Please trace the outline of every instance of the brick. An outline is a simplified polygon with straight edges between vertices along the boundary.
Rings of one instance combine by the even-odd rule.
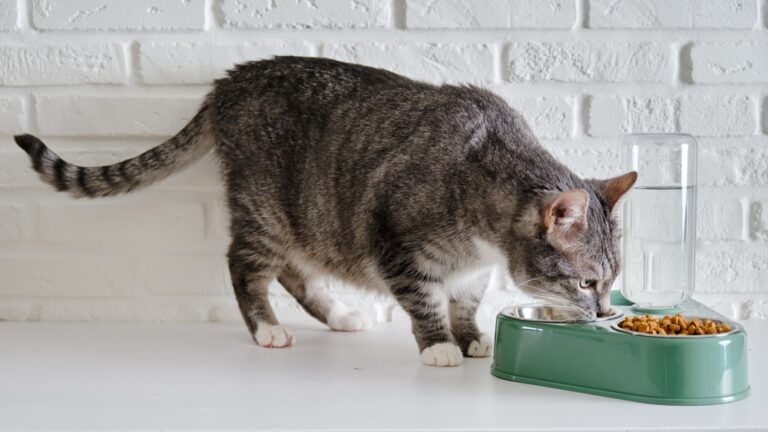
[[[18,97],[0,97],[0,134],[5,134],[12,135],[22,132],[24,127],[24,112],[22,100]]]
[[[720,147],[700,146],[699,153],[699,181],[702,186],[710,186],[731,187],[736,186],[759,187],[768,186],[768,149],[761,147]]]
[[[436,1],[432,0],[407,0],[406,5],[406,28],[424,28],[428,29],[453,28],[511,28],[511,21],[512,3],[507,0],[469,0],[465,1],[453,0]]]
[[[691,76],[693,83],[768,83],[768,54],[768,44],[764,43],[739,41],[741,42],[725,42],[695,43],[690,50]]]
[[[205,211],[201,204],[186,203],[163,204],[148,202],[118,203],[87,203],[79,202],[74,204],[44,204],[39,207],[39,231],[41,240],[55,242],[71,242],[102,243],[107,242],[138,243],[186,243],[204,240]]]
[[[564,82],[663,82],[669,80],[672,75],[671,48],[665,45],[641,42],[512,42],[506,50],[506,64],[505,79],[514,82],[541,82],[545,81]]]
[[[221,25],[225,28],[296,29],[340,29],[363,28],[386,28],[390,22],[390,6],[387,0],[356,0],[316,1],[289,1],[257,0],[246,2],[239,0],[224,0],[219,9],[222,19]]]
[[[22,186],[36,185],[40,185],[43,183],[32,169],[29,157],[24,152],[19,149],[11,149],[9,144],[9,152],[4,152],[0,153],[0,189],[11,188]]]
[[[26,226],[25,219],[29,217],[23,206],[8,204],[0,204],[0,242],[12,242],[21,240],[25,238]]]
[[[696,279],[697,285],[696,292],[718,293],[735,292],[753,292],[764,291],[765,281],[768,277],[768,254],[763,250],[757,251],[733,247],[710,250],[700,250],[697,254],[697,274]]]
[[[461,28],[465,29],[478,28],[570,28],[575,24],[575,3],[571,0],[471,0],[467,1],[451,0],[436,1],[430,0],[411,0],[406,3],[406,28]]]
[[[742,205],[740,201],[736,199],[725,198],[719,190],[711,190],[707,191],[699,190],[699,195],[697,209],[697,237],[702,240],[742,240],[742,234],[743,218],[742,211]]]
[[[753,135],[756,129],[756,123],[755,103],[749,96],[731,95],[724,96],[692,96],[681,98],[680,103],[680,127],[682,131],[698,136],[729,137],[735,137]]]
[[[212,202],[207,205],[210,217],[207,220],[207,224],[206,231],[209,238],[215,240],[230,240],[229,227],[229,213],[225,201],[225,194],[221,194],[211,199]]]
[[[382,68],[416,79],[433,82],[462,82],[485,83],[493,81],[493,56],[490,46],[482,44],[419,44],[415,45],[393,44],[357,44],[355,45],[331,45],[324,47],[323,55],[334,59]]]
[[[0,260],[0,296],[49,297],[110,297],[122,295],[133,285],[131,266],[126,264],[124,260],[113,260],[94,257],[83,257],[73,258],[40,256],[36,257],[5,257]]]
[[[169,136],[178,132],[193,116],[202,102],[202,98],[192,97],[115,96],[56,96],[37,96],[37,117],[41,133],[64,136],[83,135],[106,136]]]
[[[226,304],[221,304],[213,306],[211,310],[210,322],[233,323],[243,324],[243,318],[237,305],[233,302]],[[285,321],[282,317],[281,320]]]
[[[0,0],[0,32],[5,31],[10,31],[18,29],[17,22],[17,0]]]
[[[226,70],[241,62],[270,58],[276,55],[298,55],[305,56],[310,54],[308,46],[299,44],[288,45],[270,44],[251,45],[247,44],[205,44],[193,42],[152,42],[141,45],[139,58],[142,80],[147,83],[154,84],[189,84],[208,83],[217,78],[223,77]]]
[[[512,4],[512,8],[511,23],[513,28],[546,28],[569,29],[575,24],[576,14],[576,9],[575,2],[571,0],[515,0]]]
[[[630,96],[626,97],[608,96],[596,96],[588,99],[587,120],[587,134],[596,137],[613,137],[629,133],[666,132],[675,132],[676,102],[673,98],[658,96]]]
[[[589,17],[589,28],[664,28],[687,29],[703,28],[724,29],[738,28],[743,29],[751,29],[755,24],[757,16],[757,2],[753,0],[649,0],[640,1],[590,0],[588,5]]]
[[[745,320],[764,320],[768,319],[768,300],[756,300],[750,300],[743,302],[740,306],[741,312],[738,319]]]
[[[56,85],[94,83],[124,83],[127,77],[125,61],[121,44],[106,44],[84,43],[80,44],[50,45],[6,46],[0,45],[0,85],[22,86],[29,85]]]
[[[714,296],[700,293],[694,293],[695,299],[710,308],[730,319],[735,320],[741,319],[740,314],[740,309],[741,307],[740,302],[725,298],[721,298],[717,295]]]
[[[159,1],[152,0],[32,0],[31,9],[33,26],[38,29],[49,30],[192,30],[203,29],[205,20],[205,0]]]
[[[222,257],[213,258],[205,257],[186,257],[172,256],[170,257],[155,257],[141,259],[138,265],[137,277],[140,286],[150,293],[157,294],[232,294],[232,288],[226,259]]]
[[[573,98],[565,97],[551,97],[517,98],[512,95],[506,96],[503,91],[501,95],[505,97],[510,105],[521,113],[529,124],[538,138],[557,139],[570,137],[572,133],[574,121],[573,116]]]
[[[731,319],[736,320],[763,320],[768,319],[768,300],[762,299],[743,299],[738,297],[744,297],[743,294],[735,298],[733,294],[695,294],[696,300],[700,301],[704,304]]]
[[[191,165],[186,167],[154,185],[153,188],[175,190],[205,190],[213,192],[217,196],[225,196],[224,191],[222,178],[219,169],[219,162],[215,153],[211,151],[200,158]],[[120,159],[112,159],[113,163]],[[132,155],[136,155],[135,151]]]
[[[558,160],[562,162],[577,174],[583,178],[607,178],[622,174],[617,171],[617,167],[624,167],[624,162],[623,154],[620,146],[606,147],[589,147],[584,144],[572,146],[573,145],[552,144],[545,141],[543,144]]]
[[[750,209],[750,237],[755,240],[768,241],[768,201],[759,201],[751,204]]]

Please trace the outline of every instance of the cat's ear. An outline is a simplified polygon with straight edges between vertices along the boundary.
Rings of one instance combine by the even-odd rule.
[[[605,180],[603,180],[598,183],[601,190],[606,199],[610,210],[613,210],[616,205],[624,194],[633,186],[637,179],[638,175],[636,171],[632,171],[623,175]]]
[[[589,195],[585,189],[573,189],[568,191],[554,194],[547,202],[542,210],[541,221],[543,227],[546,231],[548,239],[554,246],[565,247],[587,228],[587,213],[589,202]]]

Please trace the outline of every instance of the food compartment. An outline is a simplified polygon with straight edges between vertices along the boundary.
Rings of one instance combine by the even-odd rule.
[[[611,328],[620,332],[640,336],[674,338],[680,339],[710,337],[721,337],[729,335],[741,330],[741,326],[735,322],[721,318],[707,317],[686,317],[680,314],[655,317],[650,315],[640,315],[628,316],[624,319],[612,324]]]

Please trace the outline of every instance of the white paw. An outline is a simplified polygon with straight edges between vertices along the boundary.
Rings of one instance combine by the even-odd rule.
[[[457,366],[462,363],[463,357],[460,348],[452,343],[438,343],[424,349],[421,354],[421,358],[423,363],[430,366],[449,367]]]
[[[485,334],[481,334],[479,340],[473,340],[469,345],[467,351],[467,357],[488,357],[491,353],[491,349],[493,341]]]
[[[350,332],[366,330],[371,326],[371,321],[358,311],[352,311],[350,312],[346,312],[339,314],[331,313],[327,323],[330,328],[336,331],[343,331]]]
[[[259,345],[266,348],[280,348],[292,346],[295,341],[295,337],[293,331],[280,325],[273,325],[262,322],[257,324],[258,326],[254,338]]]

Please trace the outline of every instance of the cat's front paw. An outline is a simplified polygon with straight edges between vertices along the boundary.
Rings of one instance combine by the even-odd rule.
[[[425,348],[421,353],[421,357],[422,361],[425,365],[443,367],[452,367],[460,365],[462,363],[463,357],[461,351],[458,346],[449,342],[444,343],[438,343]]]
[[[469,344],[467,348],[466,355],[468,357],[488,357],[491,353],[492,346],[493,342],[486,334],[481,334],[477,340],[472,340]]]
[[[291,346],[294,344],[295,338],[293,331],[280,325],[273,325],[266,323],[259,323],[256,331],[254,335],[254,338],[259,345],[266,348],[282,348]]]
[[[371,326],[371,322],[360,311],[346,311],[342,313],[331,313],[327,323],[330,328],[336,331],[351,332],[362,331],[367,329]]]

